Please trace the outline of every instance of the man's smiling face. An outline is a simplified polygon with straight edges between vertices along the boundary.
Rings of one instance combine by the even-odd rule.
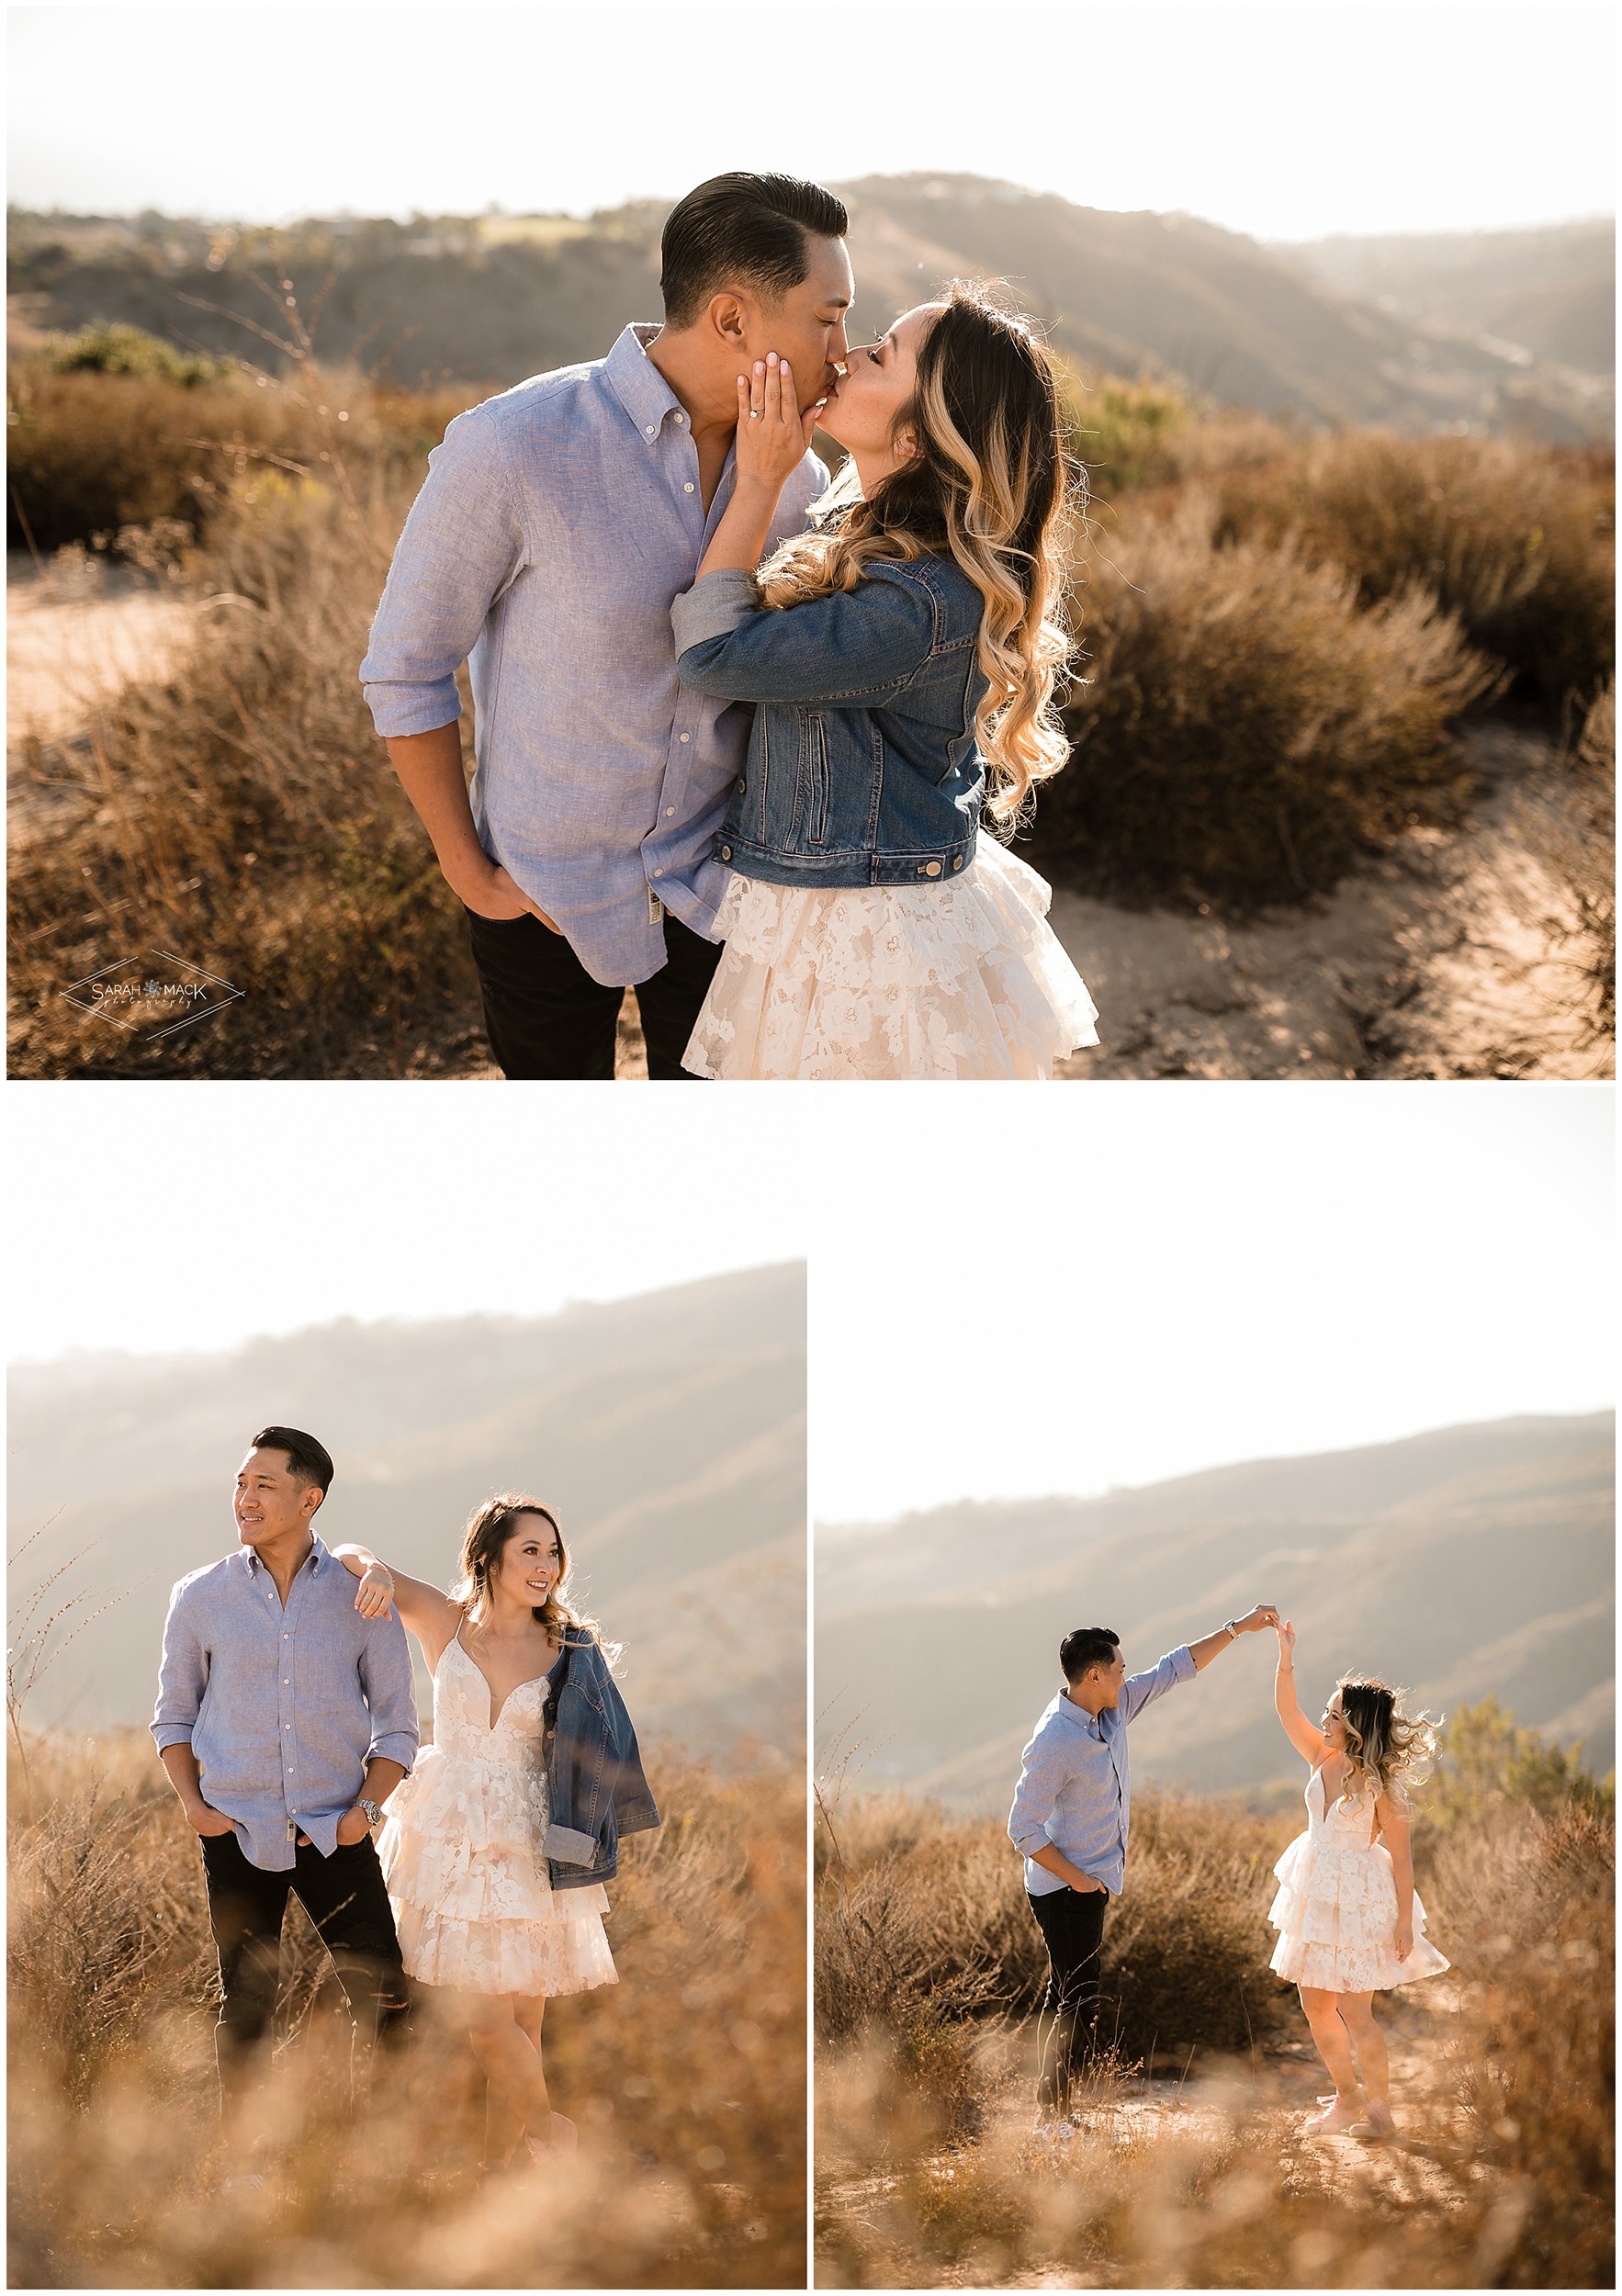
[[[287,1453],[266,1446],[249,1451],[237,1474],[233,1504],[240,1542],[252,1548],[296,1534],[308,1526],[321,1499],[319,1488],[294,1475]]]

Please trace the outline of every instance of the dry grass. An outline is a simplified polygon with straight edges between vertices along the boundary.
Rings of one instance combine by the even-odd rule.
[[[233,2186],[213,2114],[211,1968],[200,1859],[141,1734],[93,1744],[29,1739],[39,1825],[13,1827],[11,1896],[11,2284],[47,2287],[566,2287],[802,2286],[805,2268],[804,1821],[797,1784],[727,1779],[667,1756],[653,1766],[666,1827],[628,1845],[609,1924],[622,1984],[551,2008],[546,2065],[557,2105],[580,2122],[582,2151],[566,2168],[480,2173],[486,2130],[482,2089],[461,2047],[425,2036],[348,2121],[344,2021],[323,1983],[321,1958],[301,1919],[290,1927],[284,1970],[290,1981],[269,2088],[278,2135],[263,2188]]]
[[[1421,1832],[1421,1891],[1457,1975],[1381,2005],[1392,2043],[1401,2144],[1379,2155],[1303,2140],[1299,2126],[1321,2083],[1293,1996],[1267,1971],[1271,1863],[1296,1822],[1174,1795],[1139,1798],[1129,1888],[1107,1931],[1105,1991],[1119,1999],[1123,2048],[1096,2074],[1083,2110],[1084,2133],[1064,2148],[1036,2146],[1030,2133],[1034,2001],[1042,1955],[1001,1829],[898,1802],[839,1806],[817,1884],[819,2286],[1432,2287],[1611,2286],[1613,1823],[1571,1801],[1549,1815],[1504,1798],[1438,1840]],[[863,1939],[875,1939],[883,1977],[862,1980]],[[1181,2062],[1176,2079],[1144,2077],[1168,2057]]]

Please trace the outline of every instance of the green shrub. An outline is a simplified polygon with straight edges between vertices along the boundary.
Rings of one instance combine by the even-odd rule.
[[[1211,502],[1195,493],[1166,520],[1149,519],[1092,556],[1078,604],[1085,681],[1064,712],[1075,751],[1065,770],[1038,793],[1037,853],[1062,861],[1067,877],[1097,891],[1140,899],[1212,900],[1238,909],[1330,890],[1360,854],[1387,846],[1411,823],[1456,820],[1470,785],[1445,737],[1449,721],[1492,688],[1492,673],[1427,593],[1410,591],[1360,613],[1352,578],[1327,565],[1309,566],[1290,545],[1245,540],[1216,547]]]
[[[90,325],[49,345],[45,362],[58,373],[86,372],[169,382],[185,388],[224,379],[234,371],[236,362],[182,352],[172,344],[130,324]]]
[[[1615,1773],[1602,1780],[1583,1766],[1573,1751],[1546,1740],[1538,1731],[1519,1727],[1494,1696],[1459,1707],[1448,1717],[1438,1742],[1435,1773],[1421,1790],[1425,1817],[1444,1835],[1463,1827],[1508,1820],[1516,1806],[1552,1818],[1572,1807],[1614,1819]]]
[[[1339,565],[1354,575],[1363,605],[1396,598],[1418,582],[1459,617],[1467,639],[1509,668],[1521,690],[1557,708],[1571,689],[1591,697],[1615,664],[1614,469],[1610,456],[1592,451],[1539,447],[1511,439],[1460,437],[1406,440],[1374,432],[1352,432],[1316,441],[1262,467],[1230,470],[1221,478],[1218,539],[1295,537],[1306,561]]]

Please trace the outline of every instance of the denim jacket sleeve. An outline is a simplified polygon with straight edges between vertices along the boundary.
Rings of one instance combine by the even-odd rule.
[[[681,681],[695,692],[727,700],[794,703],[861,702],[871,703],[901,692],[933,652],[936,634],[936,602],[926,583],[895,567],[882,564],[869,568],[855,589],[776,609],[760,609],[751,576],[729,569],[707,576],[674,601],[671,611]]]
[[[456,721],[462,712],[455,677],[481,634],[491,604],[520,571],[528,551],[499,427],[491,416],[477,408],[455,420],[429,458],[429,472],[400,534],[359,674],[377,732],[383,739],[421,734]]]
[[[547,1771],[551,1807],[545,1850],[552,1867],[553,1887],[611,1876],[616,1869],[619,1836],[656,1828],[662,1822],[644,1774],[635,1732],[621,1695],[595,1643],[575,1644],[548,1742]]]

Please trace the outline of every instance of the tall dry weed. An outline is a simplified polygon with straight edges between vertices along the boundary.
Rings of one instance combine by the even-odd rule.
[[[383,2065],[350,2120],[347,2021],[331,2001],[318,1951],[294,1923],[283,1952],[290,1995],[265,2093],[274,2136],[257,2185],[220,2145],[213,2105],[211,1964],[197,1843],[132,1739],[91,1751],[35,1741],[44,1815],[12,1838],[11,2221],[14,2286],[772,2287],[805,2284],[804,1815],[794,1782],[724,1777],[666,1754],[652,1762],[666,1828],[628,1843],[609,1923],[621,1984],[548,2008],[546,2063],[556,2104],[580,2123],[581,2151],[557,2168],[480,2169],[500,2128],[488,2126],[482,2085],[461,2042],[429,2030]]]

